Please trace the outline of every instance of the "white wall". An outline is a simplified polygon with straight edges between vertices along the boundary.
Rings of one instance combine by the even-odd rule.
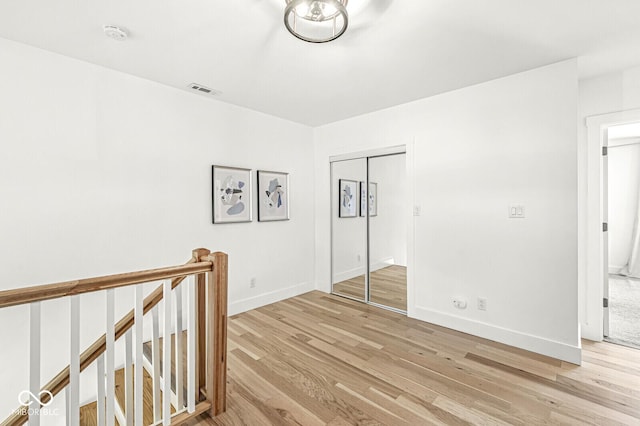
[[[421,206],[422,215],[415,218],[409,244],[414,241],[408,262],[415,270],[409,273],[409,315],[424,320],[574,362],[580,362],[577,295],[577,249],[576,114],[577,82],[576,61],[572,60],[332,124],[315,129],[316,175],[316,243],[317,247],[316,284],[319,289],[329,291],[329,217],[328,158],[333,155],[404,144],[408,146],[409,186],[415,186],[413,203]],[[527,219],[507,219],[509,203],[524,203]],[[456,310],[452,304],[452,297],[465,297],[470,302],[467,311]],[[488,311],[476,310],[476,297],[488,298]]]
[[[596,279],[592,280],[593,285],[588,286],[587,277],[587,224],[589,208],[587,200],[587,163],[588,159],[586,118],[599,115],[636,109],[640,108],[640,67],[637,67],[608,74],[594,78],[581,80],[579,84],[578,126],[578,197],[579,251],[578,255],[579,301],[582,337],[594,340],[602,340],[602,283]]]
[[[310,128],[12,42],[0,39],[0,260],[0,289],[5,289],[184,263],[194,248],[204,247],[229,253],[229,301],[231,314],[312,289],[314,261],[314,202],[310,189],[314,183],[312,133]],[[253,223],[215,225],[211,224],[211,164],[290,172],[291,221],[258,223],[255,218]],[[27,311],[23,308],[0,309],[0,340],[5,345],[0,353],[0,419],[17,405],[17,393],[27,385]],[[63,303],[49,302],[44,305],[44,338],[43,381],[51,378],[66,361],[68,313]],[[81,315],[82,347],[86,347],[100,331],[103,318],[103,297],[97,296],[83,306]],[[118,315],[132,306],[126,294],[119,292]],[[249,278],[256,277],[256,289],[249,289]]]
[[[628,262],[631,250],[633,232],[638,206],[638,196],[640,188],[640,143],[615,146],[615,141],[610,140],[608,155],[608,189],[609,257],[609,273],[618,273]]]

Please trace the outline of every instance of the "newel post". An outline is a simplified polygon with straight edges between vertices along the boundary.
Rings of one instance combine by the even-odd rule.
[[[196,310],[197,314],[196,327],[196,386],[195,393],[198,402],[201,400],[199,396],[206,385],[207,349],[206,340],[207,336],[206,331],[207,317],[206,294],[206,274],[199,274],[195,276]],[[192,257],[195,262],[207,261],[206,259],[210,254],[210,250],[202,248],[192,250]]]
[[[207,397],[211,404],[210,415],[214,417],[226,411],[227,337],[227,298],[228,276],[228,255],[219,251],[209,255],[205,260],[213,262],[213,271],[207,274],[208,308],[209,319],[207,323],[208,337],[207,341],[208,355],[206,381]]]

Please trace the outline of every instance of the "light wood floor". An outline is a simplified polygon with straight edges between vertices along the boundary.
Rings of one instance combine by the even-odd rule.
[[[524,425],[559,424],[640,425],[640,351],[604,343],[583,342],[583,367],[577,366],[411,319],[405,316],[357,302],[319,292],[312,292],[229,318],[228,367],[228,408],[226,413],[214,419],[202,417],[188,423],[192,425],[377,425],[450,425],[481,424]]]
[[[393,265],[378,270],[371,273],[370,278],[370,301],[383,305],[406,311],[407,307],[407,292],[406,267],[397,265]],[[364,299],[365,295],[365,279],[363,275],[334,284],[333,289],[334,293],[350,296],[360,299]]]

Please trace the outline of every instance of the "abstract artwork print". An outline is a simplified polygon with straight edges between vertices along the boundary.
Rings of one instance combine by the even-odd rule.
[[[356,217],[357,213],[358,195],[358,181],[339,179],[339,217],[343,218],[346,217]]]
[[[369,204],[369,216],[372,217],[377,216],[377,183],[373,182],[369,182],[369,196],[368,194],[369,201],[368,206]]]
[[[369,182],[369,193],[367,197],[367,195],[365,182],[360,181],[360,216],[365,218],[366,214],[367,205],[369,208],[369,216],[372,217],[377,216],[377,183],[373,182]]]
[[[213,223],[223,223],[248,222],[252,220],[251,193],[251,170],[239,168],[219,166],[212,166],[212,194],[213,216]]]
[[[258,191],[258,219],[260,222],[269,221],[289,220],[289,178],[288,173],[279,172],[263,171],[259,170],[257,173]]]

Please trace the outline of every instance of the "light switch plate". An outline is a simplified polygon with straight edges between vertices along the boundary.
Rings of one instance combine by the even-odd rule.
[[[509,212],[508,217],[511,218],[525,218],[525,206],[521,204],[513,204],[509,205]]]

